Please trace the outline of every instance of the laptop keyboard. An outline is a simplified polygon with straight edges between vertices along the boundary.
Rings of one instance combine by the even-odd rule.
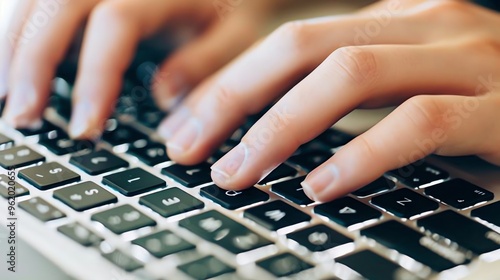
[[[13,131],[8,129],[0,135],[0,167],[19,169],[15,186],[20,208],[77,244],[99,251],[105,259],[123,271],[148,275],[153,279],[165,278],[154,273],[150,262],[173,256],[180,256],[175,269],[187,278],[204,279],[227,275],[224,279],[270,278],[289,276],[315,278],[419,279],[472,262],[481,255],[500,249],[500,204],[491,192],[459,178],[450,178],[449,172],[423,161],[389,172],[384,176],[347,196],[322,204],[316,204],[306,196],[300,184],[308,173],[327,159],[342,145],[353,137],[332,128],[300,148],[289,160],[278,167],[256,185],[241,191],[226,191],[213,184],[210,175],[210,164],[234,147],[249,126],[244,127],[221,147],[209,161],[193,166],[182,166],[170,161],[163,144],[150,134],[164,116],[148,103],[137,109],[138,124],[120,116],[109,120],[100,142],[69,139],[62,128],[45,120],[39,129]],[[0,196],[8,197],[9,178],[3,173],[0,177]],[[244,266],[252,265],[252,276],[238,266],[242,259],[232,262],[228,255],[235,259],[244,254]],[[336,269],[324,269],[325,264]],[[461,211],[473,207],[472,211]]]

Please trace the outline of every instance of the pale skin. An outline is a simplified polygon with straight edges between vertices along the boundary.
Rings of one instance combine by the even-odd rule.
[[[373,108],[396,105],[396,109],[382,121],[350,142],[323,164],[309,174],[303,184],[304,190],[314,200],[324,202],[346,194],[380,177],[384,172],[407,164],[433,153],[441,155],[476,155],[494,164],[500,165],[500,48],[500,15],[464,1],[440,0],[425,1],[419,0],[397,1],[380,1],[355,14],[287,23],[219,70],[222,62],[198,76],[192,86],[196,86],[177,109],[160,125],[159,132],[166,140],[169,156],[180,164],[195,164],[204,160],[250,115],[258,112],[270,103],[281,98],[251,129],[243,138],[240,144],[212,166],[212,179],[222,188],[239,190],[254,184],[287,158],[302,144],[308,142],[355,108]],[[98,32],[86,34],[75,93],[75,107],[92,99],[93,118],[83,120],[76,108],[70,128],[77,123],[88,123],[99,126],[110,113],[109,104],[116,100],[121,75],[129,62],[119,55],[97,56],[112,40],[120,40],[126,58],[130,57],[138,40],[147,34],[154,33],[166,20],[154,20],[131,13],[110,25],[116,35],[104,37]],[[24,69],[20,52],[30,53],[29,49],[20,47],[10,65],[9,98],[4,119],[15,126],[23,125],[23,116],[9,111],[18,98],[26,100],[26,91],[16,91],[17,83],[39,72],[40,68]],[[28,117],[35,118],[43,109],[51,73],[45,73],[30,82],[35,85],[36,100]],[[158,103],[165,108],[176,95],[160,78],[155,91]],[[38,42],[55,48],[51,58],[59,58],[64,50],[47,37]],[[132,20],[130,27],[142,24],[141,31],[122,33],[126,20]],[[89,28],[99,29],[99,12],[92,12]],[[89,129],[72,130],[74,137],[88,137]],[[147,9],[147,5],[134,7],[134,1],[109,1],[117,5],[127,3],[136,9]],[[113,15],[111,11],[103,9],[106,16]],[[36,58],[36,51],[31,50],[31,59]],[[106,84],[103,79],[99,74],[106,74]]]

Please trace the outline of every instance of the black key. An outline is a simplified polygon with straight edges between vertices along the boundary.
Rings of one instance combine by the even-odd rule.
[[[297,257],[289,253],[284,253],[262,260],[256,263],[256,264],[270,273],[277,277],[283,277],[298,273],[305,270],[312,268],[313,266],[303,261]]]
[[[323,151],[312,151],[314,152],[309,152],[293,156],[287,160],[292,164],[300,167],[304,170],[308,172],[312,171],[314,169],[320,165],[332,156],[333,155],[329,152]]]
[[[447,210],[431,216],[426,217],[417,221],[417,225],[423,227],[433,233],[435,233],[445,237],[476,254],[481,254],[495,250],[500,248],[500,234],[487,227],[472,220],[451,210]]]
[[[204,207],[204,203],[181,190],[177,188],[171,188],[144,196],[140,198],[139,203],[145,205],[164,217],[168,217],[180,214],[197,209],[200,209]]]
[[[170,160],[167,155],[165,145],[158,143],[149,142],[145,146],[137,147],[133,145],[128,149],[128,153],[136,157],[147,165],[152,166],[156,165],[160,163],[166,162]]]
[[[140,123],[150,128],[156,129],[164,118],[166,117],[166,113],[153,106],[141,106],[138,113],[137,118]]]
[[[336,129],[328,129],[323,133],[319,136],[316,138],[323,142],[331,148],[335,148],[346,144],[354,138],[350,135],[344,132],[340,131]]]
[[[354,242],[351,238],[337,232],[323,224],[313,226],[291,233],[287,235],[288,238],[293,240],[305,247],[309,250],[313,252],[319,252],[327,250],[347,243]]]
[[[148,251],[151,254],[157,258],[162,258],[165,256],[183,251],[194,249],[196,246],[186,241],[177,235],[167,230],[165,230],[152,234],[133,240],[132,243],[142,247]]]
[[[388,172],[388,174],[395,177],[404,184],[410,187],[417,188],[441,180],[447,179],[449,175],[446,171],[421,161],[417,162],[392,171]]]
[[[353,194],[359,197],[365,197],[384,191],[393,189],[395,187],[395,183],[394,182],[383,177],[380,177],[380,178],[357,190],[353,192]]]
[[[337,258],[336,261],[345,265],[357,272],[362,276],[368,279],[375,280],[387,280],[394,279],[392,280],[403,279],[419,279],[418,277],[414,276],[408,271],[395,263],[386,259],[375,253],[369,250],[365,250]]]
[[[30,128],[16,129],[20,132],[25,136],[30,136],[34,135],[43,134],[59,129],[58,127],[49,122],[45,120],[43,120],[40,126],[36,128]]]
[[[14,143],[14,142],[15,141],[8,137],[3,134],[0,133],[0,149],[10,148]]]
[[[112,145],[115,146],[128,143],[132,143],[139,140],[147,140],[149,137],[143,133],[127,125],[117,124],[113,123],[107,127],[105,131],[103,132],[102,139]],[[114,120],[110,121],[114,123]]]
[[[85,182],[78,184],[54,191],[53,196],[77,211],[82,211],[108,204],[118,202],[117,198],[112,194],[96,184],[92,182]]]
[[[27,181],[34,186],[42,190],[46,190],[79,181],[80,179],[80,175],[72,171],[67,168],[56,162],[49,162],[36,166],[24,169],[20,171],[18,176],[23,179]]]
[[[300,223],[308,221],[312,218],[305,213],[295,208],[280,200],[276,200],[271,202],[248,209],[244,213],[244,217],[248,218],[254,221],[264,227],[270,230],[277,230]]]
[[[465,257],[460,253],[439,244],[423,234],[408,227],[394,220],[391,220],[386,222],[361,230],[361,234],[377,241],[383,245],[396,250],[401,253],[406,255],[427,266],[436,271],[442,271],[448,269],[465,262]]]
[[[251,187],[244,190],[239,191],[229,190],[224,190],[215,185],[209,185],[211,186],[204,187],[200,189],[200,194],[227,209],[234,210],[246,206],[259,202],[267,201],[269,198],[268,194],[254,187]]]
[[[45,222],[65,217],[66,215],[58,209],[43,199],[38,197],[36,197],[19,203],[19,207],[23,209],[40,220]]]
[[[93,149],[95,145],[92,141],[86,140],[78,140],[72,139],[65,137],[60,137],[62,138],[50,139],[48,138],[39,140],[39,143],[47,148],[48,150],[57,155],[63,155],[77,152],[82,151],[88,149]]]
[[[184,166],[176,164],[162,169],[162,173],[172,178],[180,183],[184,186],[191,188],[197,186],[208,183],[212,181],[210,173],[211,173],[210,166],[208,163],[203,163],[198,165],[192,166]]]
[[[155,226],[156,222],[131,206],[126,204],[104,211],[93,214],[90,219],[101,223],[110,230],[115,233],[118,234],[148,226]]]
[[[500,227],[500,201],[497,201],[497,202],[475,209],[471,211],[471,216],[476,217]]]
[[[488,201],[493,199],[495,197],[493,193],[475,185],[462,179],[453,179],[425,189],[425,194],[429,195],[449,205],[458,209],[463,209],[475,205],[479,203]]]
[[[211,156],[211,160],[216,161],[223,157],[228,152],[239,144],[239,139],[238,141],[236,140],[229,139],[223,144],[222,144],[220,148]]]
[[[211,210],[185,219],[184,219],[179,222],[180,226],[185,228],[202,238],[210,242],[218,245],[232,253],[237,254],[249,251],[271,244],[271,242],[237,222],[214,210]]]
[[[103,239],[85,227],[78,223],[72,223],[70,224],[64,225],[57,228],[57,230],[76,242],[86,247],[95,246],[100,244]]]
[[[300,177],[296,178],[275,184],[272,185],[271,190],[275,193],[291,201],[302,206],[308,205],[315,202],[309,198],[305,193],[300,183],[304,181],[305,175]]]
[[[116,173],[110,175],[104,176],[102,180],[103,184],[109,185],[110,186],[126,196],[132,196],[146,192],[153,189],[164,187],[166,186],[166,182],[159,178],[147,172],[140,168],[134,168]]]
[[[200,280],[212,278],[228,273],[234,272],[235,269],[222,262],[216,258],[212,256],[207,256],[203,258],[184,264],[178,266],[178,269],[182,271],[191,277],[195,279],[200,279]]]
[[[368,220],[377,219],[381,217],[381,212],[353,198],[349,197],[342,197],[342,198],[326,203],[319,205],[314,208],[314,212],[321,215],[325,216],[335,222],[345,227],[368,221]]]
[[[110,253],[102,254],[104,258],[105,258],[117,266],[126,271],[129,272],[133,271],[142,267],[143,265],[141,262],[134,258],[118,250],[114,250],[114,251]]]
[[[84,155],[74,156],[71,157],[70,162],[81,169],[85,172],[91,175],[96,175],[110,171],[129,166],[128,162],[114,155],[106,150],[99,150]]]
[[[295,169],[285,164],[281,164],[268,175],[257,184],[264,185],[265,185],[273,181],[287,177],[294,176],[297,172]]]
[[[34,151],[26,146],[22,145],[22,146],[13,147],[5,150],[0,150],[0,166],[6,169],[9,169],[21,167],[29,165],[40,162],[45,161],[45,157]]]
[[[371,199],[371,203],[378,206],[395,215],[402,218],[410,218],[416,215],[431,211],[438,209],[439,205],[438,203],[417,193],[406,188],[402,188],[391,192],[374,197]]]
[[[4,174],[0,174],[0,195],[5,198],[12,197],[18,197],[26,195],[29,195],[29,190],[25,187],[18,183],[16,179],[11,177],[11,181],[8,176]],[[15,176],[10,176],[13,177]]]

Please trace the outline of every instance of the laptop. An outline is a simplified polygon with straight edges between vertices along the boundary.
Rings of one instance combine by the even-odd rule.
[[[354,136],[337,129],[329,129],[312,141],[300,147],[295,154],[256,185],[244,191],[225,191],[213,184],[210,177],[210,165],[236,145],[258,116],[252,117],[205,162],[195,166],[181,166],[170,160],[155,129],[166,114],[157,109],[151,97],[141,84],[156,66],[153,62],[143,62],[129,75],[115,113],[107,122],[105,132],[97,142],[70,140],[65,131],[70,113],[71,75],[62,75],[54,80],[54,94],[45,113],[45,121],[39,128],[16,130],[0,122],[0,217],[1,279],[300,279],[500,279],[500,169],[474,157],[448,158],[432,156],[408,166],[388,172],[376,181],[344,197],[322,204],[314,203],[304,193],[300,185],[305,175],[332,155]]]

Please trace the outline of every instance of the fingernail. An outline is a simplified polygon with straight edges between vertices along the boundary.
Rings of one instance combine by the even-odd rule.
[[[3,117],[6,123],[14,127],[19,128],[28,128],[32,127],[37,124],[40,120],[40,116],[33,115],[32,109],[37,105],[35,104],[38,100],[36,92],[33,88],[27,85],[23,85],[14,88],[11,95],[10,99],[7,103],[6,109]]]
[[[336,166],[332,164],[328,164],[320,169],[313,172],[309,174],[306,178],[301,184],[305,193],[310,198],[316,201],[320,201],[325,194],[334,186],[335,180],[338,176],[338,170]]]
[[[159,127],[158,132],[160,136],[167,140],[171,139],[177,131],[178,131],[191,115],[190,111],[187,107],[181,106],[169,116],[161,123]]]
[[[81,101],[76,104],[72,114],[69,129],[69,133],[72,138],[80,138],[86,134],[89,129],[91,120],[89,119],[93,116],[92,109],[92,105],[87,101]]]
[[[242,142],[234,148],[224,156],[211,167],[212,171],[212,178],[218,183],[224,183],[230,180],[238,171],[244,163],[248,157],[248,148],[246,144]]]
[[[185,124],[185,126],[179,129],[179,131],[174,135],[170,141],[167,141],[167,148],[176,153],[181,153],[189,150],[193,146],[200,135],[202,130],[202,125],[198,119],[191,117]]]

